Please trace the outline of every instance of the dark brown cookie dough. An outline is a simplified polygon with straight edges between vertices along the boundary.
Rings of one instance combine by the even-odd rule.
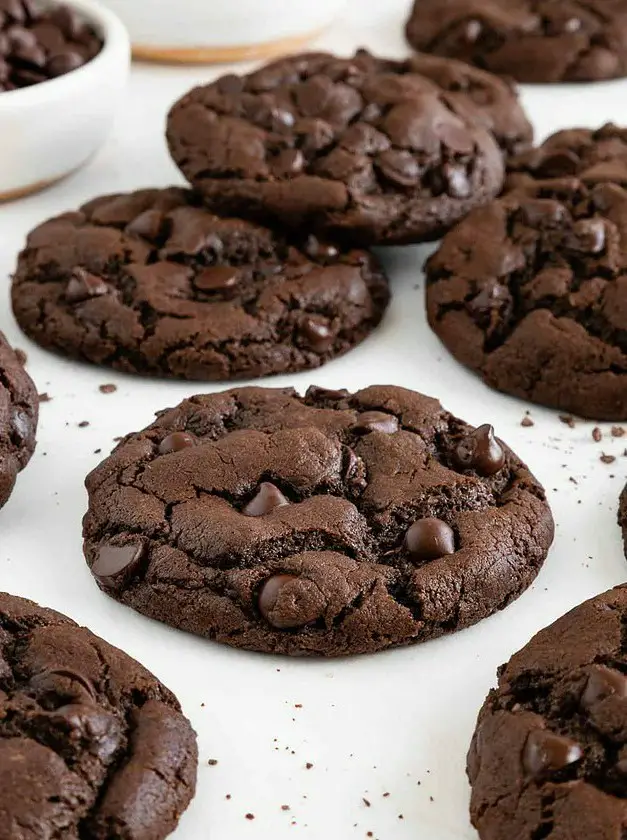
[[[428,321],[448,349],[461,362],[475,371],[492,387],[518,397],[589,418],[601,420],[627,420],[627,190],[612,178],[618,164],[612,159],[588,166],[577,158],[555,154],[545,171],[553,173],[568,159],[580,175],[541,180],[522,172],[514,192],[473,212],[446,236],[438,252],[426,263]],[[543,152],[530,154],[541,161]]]
[[[37,840],[45,838],[104,840],[161,840],[171,833],[195,792],[197,760],[196,738],[175,697],[156,678],[128,656],[60,614],[8,594],[0,593],[0,839],[5,840]]]
[[[627,622],[627,588],[620,587],[584,603],[538,634],[499,671],[498,688],[491,692],[482,708],[468,758],[468,773],[472,787],[471,818],[482,840],[511,840],[515,838],[565,838],[572,840],[620,840],[624,835],[627,816],[625,793],[627,766],[627,650],[624,633]]]
[[[307,235],[289,237],[240,219],[218,218],[202,207],[189,191],[173,188],[102,197],[40,226],[30,234],[13,279],[12,298],[15,317],[25,333],[42,346],[62,354],[128,372],[188,379],[220,380],[280,373],[317,367],[360,343],[380,321],[389,298],[387,281],[374,255],[358,250],[345,251]]]
[[[416,0],[406,28],[407,40],[418,50],[459,59],[495,73],[507,75],[521,82],[533,83],[598,81],[627,75],[627,7],[624,0]]]
[[[17,475],[28,463],[35,448],[35,439],[38,417],[38,398],[36,388],[13,349],[9,345],[4,334],[0,332],[0,507],[6,503],[13,489]]]
[[[375,386],[354,394],[311,387],[304,399],[291,389],[245,388],[192,398],[161,414],[152,426],[128,437],[87,479],[89,509],[84,520],[85,556],[98,585],[113,598],[160,621],[236,647],[294,655],[335,655],[363,653],[418,642],[464,628],[506,606],[534,580],[553,538],[553,521],[541,486],[488,425],[475,430],[443,410],[436,400],[393,386]]]
[[[467,212],[499,191],[502,180],[502,158],[492,135],[482,126],[491,123],[492,98],[502,95],[482,79],[476,84],[489,88],[487,113],[479,120],[471,96],[452,95],[433,80],[439,73],[433,70],[426,75],[410,72],[408,63],[381,61],[362,51],[348,60],[325,54],[307,54],[282,59],[244,77],[228,75],[207,86],[196,88],[175,104],[169,116],[167,134],[172,157],[194,187],[219,211],[266,219],[270,216],[289,226],[300,226],[363,244],[409,243],[436,238]]]

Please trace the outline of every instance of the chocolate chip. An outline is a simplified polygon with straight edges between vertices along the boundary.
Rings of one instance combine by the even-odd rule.
[[[605,226],[603,219],[583,219],[574,223],[572,231],[565,236],[564,243],[569,249],[588,254],[598,254],[604,250],[606,241]]]
[[[533,730],[528,737],[523,752],[522,760],[524,769],[533,777],[539,777],[556,772],[580,760],[583,756],[583,751],[577,743],[569,738],[554,734],[546,730]]]
[[[268,514],[277,508],[289,505],[289,501],[275,485],[269,482],[263,482],[259,487],[257,492],[248,504],[244,507],[242,512],[247,516],[255,517],[264,516]]]
[[[474,144],[471,133],[464,126],[455,124],[450,122],[445,122],[434,127],[435,133],[442,143],[449,149],[455,153],[466,155],[471,154],[474,150]]]
[[[239,279],[239,272],[235,268],[227,266],[213,266],[201,270],[195,277],[193,282],[197,289],[207,292],[224,292],[231,291],[237,287]]]
[[[278,574],[270,577],[261,586],[258,596],[258,608],[260,613],[269,624],[278,629],[291,629],[304,626],[318,619],[322,613],[323,605],[319,602],[320,594],[317,588],[313,586],[313,592],[317,594],[312,597],[312,589],[307,587],[307,583],[297,576],[289,574]]]
[[[390,149],[378,155],[376,159],[376,165],[381,172],[387,179],[393,183],[401,186],[410,187],[417,185],[420,180],[422,169],[413,155],[407,151]]]
[[[306,393],[306,397],[312,400],[319,401],[317,400],[335,402],[343,400],[350,396],[349,391],[345,389],[341,389],[337,390],[324,388],[319,386],[310,386]]]
[[[335,340],[335,336],[329,325],[327,320],[316,316],[312,316],[301,320],[299,333],[301,338],[307,346],[316,352],[323,353],[331,349]]]
[[[160,455],[170,454],[188,448],[195,446],[198,442],[195,436],[186,432],[174,432],[163,439],[159,445],[158,451]]]
[[[46,64],[46,70],[51,77],[59,77],[77,69],[84,64],[84,60],[81,54],[72,50],[64,50],[51,57]]]
[[[66,287],[65,296],[70,303],[76,303],[83,302],[91,298],[102,296],[108,293],[109,287],[103,279],[81,268],[75,268]]]
[[[584,691],[581,698],[581,703],[584,708],[589,708],[608,697],[609,696],[615,696],[623,698],[627,697],[627,677],[618,671],[602,666],[594,666],[590,672]]]
[[[495,280],[489,280],[482,288],[476,296],[467,303],[467,307],[471,314],[482,319],[501,309],[503,305],[511,303],[511,295],[508,288],[500,284]]]
[[[436,518],[424,518],[416,521],[407,531],[404,543],[407,551],[412,561],[431,561],[455,553],[455,536],[452,528],[445,522]]]
[[[220,93],[226,95],[239,95],[243,90],[244,85],[242,78],[234,74],[227,74],[216,80],[216,85]]]
[[[57,708],[51,718],[52,722],[72,732],[71,741],[79,741],[88,746],[88,750],[101,761],[107,761],[115,754],[124,740],[120,724],[116,716],[98,707],[81,703],[73,703]]]
[[[310,235],[305,245],[305,252],[312,260],[331,260],[337,258],[339,252],[336,246],[321,241],[313,235]]]
[[[353,431],[359,434],[367,434],[373,432],[378,432],[390,435],[396,433],[399,429],[400,425],[398,419],[393,415],[382,412],[374,411],[368,411],[359,415],[351,427]]]
[[[298,174],[303,170],[305,163],[305,159],[302,152],[298,149],[287,149],[282,151],[272,159],[271,167],[274,174],[281,177],[289,177]]]
[[[38,693],[42,692],[53,693],[67,699],[80,699],[86,695],[89,699],[96,700],[95,688],[91,680],[80,673],[65,667],[48,668],[30,677],[30,686]]]
[[[142,237],[151,241],[157,240],[162,232],[164,221],[164,217],[162,213],[154,209],[150,209],[143,212],[131,221],[126,228],[126,232],[130,234]]]
[[[137,570],[143,557],[144,550],[141,544],[136,543],[122,546],[107,544],[100,546],[96,560],[91,568],[92,573],[102,588],[109,589],[117,589],[123,587]]]
[[[486,424],[481,426],[458,444],[455,454],[458,465],[464,469],[473,469],[480,475],[486,477],[492,476],[502,469],[505,464],[505,453],[495,437],[493,426]]]
[[[448,163],[443,166],[442,171],[447,187],[447,193],[454,198],[467,198],[473,191],[464,167],[452,165]]]

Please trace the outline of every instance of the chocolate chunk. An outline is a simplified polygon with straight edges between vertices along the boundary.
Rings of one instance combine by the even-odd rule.
[[[379,432],[385,434],[394,434],[399,430],[400,426],[397,416],[377,411],[368,411],[360,414],[352,426],[353,431],[359,434],[367,434],[371,432]]]
[[[535,777],[539,777],[556,772],[580,760],[583,756],[583,751],[577,743],[569,738],[561,736],[545,730],[534,730],[528,735],[523,754],[523,765],[526,772]]]
[[[417,521],[409,528],[405,536],[405,547],[412,562],[425,562],[435,560],[455,552],[455,537],[453,529],[445,522],[436,518],[426,518]]]
[[[583,693],[581,699],[581,703],[584,708],[588,708],[592,707],[609,696],[616,696],[622,698],[627,698],[627,677],[618,671],[602,666],[594,666],[591,670]]]
[[[159,445],[159,453],[163,455],[180,451],[186,448],[195,446],[198,442],[195,436],[186,432],[173,432],[164,438]]]
[[[30,686],[37,692],[53,693],[64,698],[77,699],[85,698],[96,699],[96,690],[92,681],[83,674],[75,670],[63,667],[49,668],[30,677]]]
[[[121,546],[106,544],[100,546],[96,559],[91,568],[92,573],[97,580],[100,586],[106,589],[116,589],[125,585],[138,569],[143,558],[143,545],[137,543]]]
[[[157,240],[162,232],[165,220],[164,216],[159,210],[153,209],[147,209],[141,213],[127,225],[126,232],[152,241]]]
[[[473,469],[481,476],[490,476],[500,471],[505,464],[505,455],[503,449],[496,439],[493,426],[486,424],[479,427],[471,434],[458,444],[455,453],[457,463],[463,469]]]
[[[271,512],[276,508],[288,505],[289,502],[280,490],[273,484],[269,482],[264,482],[260,485],[256,494],[251,500],[243,509],[244,515],[256,517],[264,516]]]
[[[226,266],[214,266],[200,271],[194,279],[194,284],[199,290],[209,292],[224,292],[232,290],[236,288],[238,284],[238,273],[237,269]]]
[[[294,575],[284,574],[278,574],[267,579],[260,588],[258,598],[258,609],[265,620],[274,627],[280,630],[293,629],[306,626],[316,620],[320,615],[321,609],[318,600],[310,597],[310,593],[306,588],[302,579]]]
[[[301,323],[300,328],[300,335],[306,345],[316,352],[327,352],[333,346],[335,339],[334,333],[327,320],[319,316],[313,316],[304,319]]]
[[[109,290],[107,283],[101,278],[89,272],[82,268],[75,268],[66,287],[65,297],[71,303],[78,303],[83,302],[91,298],[107,294]]]

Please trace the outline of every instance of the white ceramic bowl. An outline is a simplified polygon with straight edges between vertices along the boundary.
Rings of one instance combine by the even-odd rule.
[[[65,0],[65,5],[69,5],[90,22],[103,39],[104,45],[100,53],[92,60],[78,69],[60,77],[26,88],[0,93],[0,200],[9,200],[48,186],[83,165],[99,148],[107,134],[129,74],[130,48],[128,35],[123,25],[113,13],[91,0]]]
[[[327,27],[345,4],[345,0],[104,0],[108,6],[118,14],[130,30],[134,55],[140,59],[176,62],[228,62],[268,57],[297,50]]]

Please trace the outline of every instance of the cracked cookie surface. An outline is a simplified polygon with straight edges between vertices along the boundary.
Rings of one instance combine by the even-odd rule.
[[[593,138],[591,132],[564,132],[578,141],[562,136],[521,157],[508,182],[513,191],[472,213],[443,239],[442,245],[426,265],[428,318],[432,328],[457,359],[478,373],[490,387],[531,401],[597,420],[625,420],[627,416],[627,191],[620,173],[625,165],[618,154],[626,147],[613,127],[606,127]]]
[[[582,604],[539,633],[499,671],[498,687],[490,693],[480,713],[468,758],[468,773],[472,787],[471,818],[483,840],[509,840],[513,838],[593,838],[597,840],[616,840],[624,836],[627,819],[627,588],[619,587]]]
[[[12,299],[15,317],[26,334],[39,344],[64,355],[132,373],[188,379],[219,380],[288,372],[317,367],[357,345],[379,324],[390,297],[386,279],[375,257],[361,250],[342,251],[311,236],[300,241],[246,221],[218,217],[204,209],[190,191],[174,188],[108,196],[93,200],[79,210],[45,222],[30,234],[13,278]]]
[[[168,118],[167,136],[172,157],[192,185],[220,212],[276,219],[289,226],[301,226],[362,244],[408,243],[436,238],[463,215],[501,190],[503,157],[489,129],[493,123],[503,142],[513,127],[505,128],[505,115],[524,120],[516,100],[483,78],[473,84],[474,97],[460,92],[470,75],[455,71],[459,80],[452,82],[432,66],[424,74],[413,72],[411,62],[386,62],[361,51],[348,60],[319,52],[286,58],[244,76],[229,75],[191,91],[174,106]],[[503,117],[495,118],[494,100],[501,96],[508,107]],[[479,115],[480,90],[487,92],[484,113]],[[521,123],[512,133],[529,132]]]
[[[446,412],[436,400],[395,386],[373,386],[357,393],[311,388],[303,398],[292,389],[245,388],[194,397],[161,414],[152,426],[128,437],[86,478],[90,506],[84,520],[84,554],[98,584],[107,594],[144,614],[177,627],[240,648],[296,655],[337,655],[363,653],[418,642],[469,626],[507,605],[533,581],[553,539],[553,520],[541,486],[487,424],[476,430]]]
[[[416,0],[406,27],[407,39],[417,50],[457,58],[484,69],[528,83],[597,81],[625,76],[627,72],[627,9],[624,0]]]
[[[0,507],[6,503],[12,491],[18,474],[28,463],[34,451],[36,443],[35,438],[38,419],[38,397],[36,388],[14,351],[8,343],[4,334],[0,332]]]
[[[6,593],[0,593],[0,819],[0,840],[84,840],[160,840],[172,832],[193,795],[196,781],[197,753],[196,738],[175,697],[156,678],[131,658],[60,614]]]

